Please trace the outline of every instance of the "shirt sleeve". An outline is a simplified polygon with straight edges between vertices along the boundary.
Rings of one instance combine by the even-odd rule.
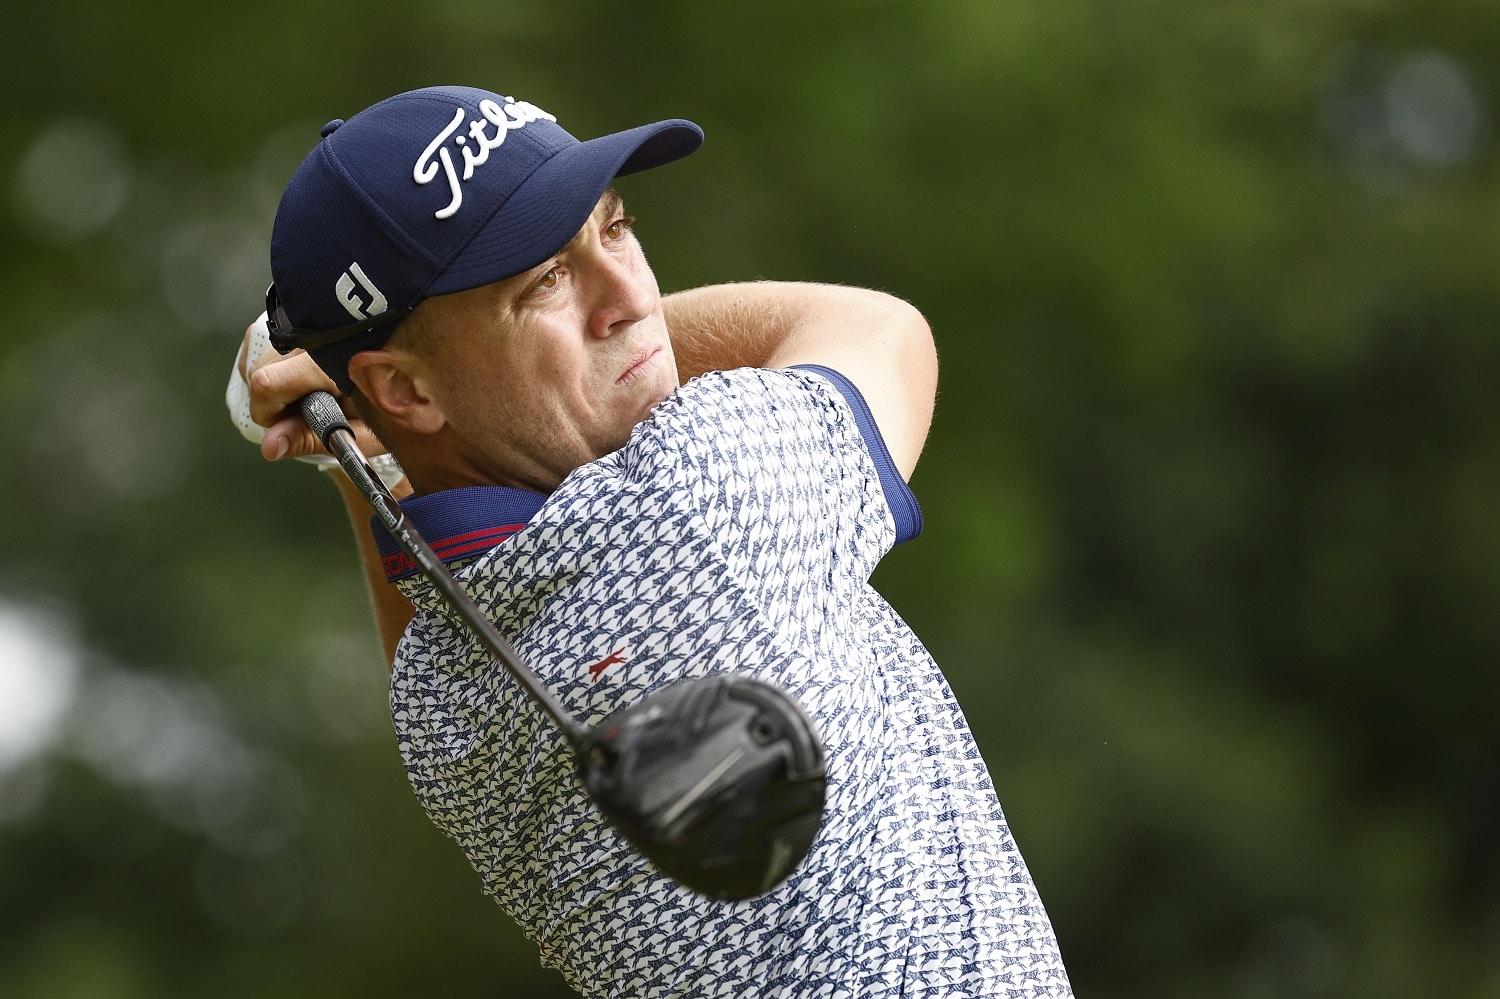
[[[793,369],[816,373],[829,380],[848,404],[879,476],[883,492],[894,521],[896,530],[896,544],[900,544],[919,536],[923,526],[922,512],[916,497],[902,476],[890,454],[867,403],[858,389],[849,379],[837,371],[825,365],[793,365]]]
[[[895,492],[900,505],[894,507],[879,467],[884,444],[873,451],[868,442],[880,439],[856,390],[843,379],[866,416],[868,437],[854,406],[829,371],[743,369],[701,375],[662,403],[621,455],[623,477],[667,486],[715,540],[728,572],[769,601],[785,599],[771,590],[809,585],[828,592],[864,586],[884,554],[919,522],[916,504],[903,482]]]

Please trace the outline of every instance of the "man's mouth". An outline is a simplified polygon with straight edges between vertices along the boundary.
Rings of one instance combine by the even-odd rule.
[[[616,385],[621,386],[627,385],[641,377],[648,369],[654,365],[662,352],[662,347],[658,345],[641,349],[632,356],[630,365],[616,380]]]

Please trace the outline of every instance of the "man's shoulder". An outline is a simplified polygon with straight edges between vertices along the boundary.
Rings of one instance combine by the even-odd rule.
[[[675,400],[684,405],[692,405],[704,400],[726,395],[751,399],[773,396],[806,393],[812,383],[804,369],[787,368],[740,367],[706,372],[689,380],[668,398],[667,404]]]
[[[823,375],[808,370],[746,367],[708,372],[691,379],[663,401],[637,431],[643,435],[685,433],[696,438],[723,431],[744,439],[749,433],[776,425],[782,426],[800,424],[822,435],[831,421],[830,406],[838,406],[839,393]]]
[[[683,385],[634,430],[626,446],[574,470],[547,499],[520,540],[545,539],[548,544],[595,546],[602,540],[610,551],[639,549],[641,539],[681,537],[704,529],[703,518],[755,496],[789,502],[788,483],[817,480],[827,473],[831,451],[846,450],[857,443],[857,434],[830,430],[841,422],[828,408],[839,405],[836,393],[815,376],[790,370],[741,368],[703,374]],[[820,486],[791,491],[821,499],[826,491]]]

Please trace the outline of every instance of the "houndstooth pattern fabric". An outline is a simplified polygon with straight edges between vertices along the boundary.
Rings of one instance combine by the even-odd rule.
[[[576,990],[588,997],[1056,997],[1072,995],[1048,919],[1002,814],[991,780],[948,684],[923,646],[867,581],[895,534],[875,468],[845,399],[816,373],[740,369],[697,378],[664,402],[622,450],[579,469],[555,491],[524,530],[461,569],[459,580],[546,683],[586,726],[680,676],[740,670],[792,692],[814,718],[830,754],[825,824],[804,864],[776,891],[745,903],[705,900],[657,874],[598,816],[573,775],[570,752],[548,722],[419,578],[401,583],[418,608],[393,672],[393,718],[410,781],[432,821],[462,848],[489,891]]]

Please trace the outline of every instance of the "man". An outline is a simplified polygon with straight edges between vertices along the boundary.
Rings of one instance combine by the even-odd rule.
[[[754,674],[789,691],[812,714],[830,754],[826,821],[807,859],[780,888],[745,903],[710,902],[659,875],[603,821],[576,782],[564,743],[380,531],[365,556],[393,663],[392,712],[409,778],[431,819],[461,846],[490,892],[574,987],[589,996],[1070,996],[1048,920],[1006,825],[985,767],[947,683],[918,640],[867,583],[879,557],[921,528],[920,511],[906,484],[929,429],[937,366],[930,331],[913,308],[882,294],[840,287],[765,283],[712,287],[661,297],[612,179],[689,155],[702,139],[695,124],[672,120],[580,143],[535,105],[464,87],[401,94],[329,128],[287,187],[274,229],[268,314],[284,342],[311,344],[311,354],[282,359],[247,346],[239,359],[267,458],[305,456],[316,448],[291,405],[312,388],[340,389],[399,461],[414,494],[402,508],[543,680],[585,726],[679,677],[728,670]],[[342,483],[351,514],[363,518],[360,500]]]

